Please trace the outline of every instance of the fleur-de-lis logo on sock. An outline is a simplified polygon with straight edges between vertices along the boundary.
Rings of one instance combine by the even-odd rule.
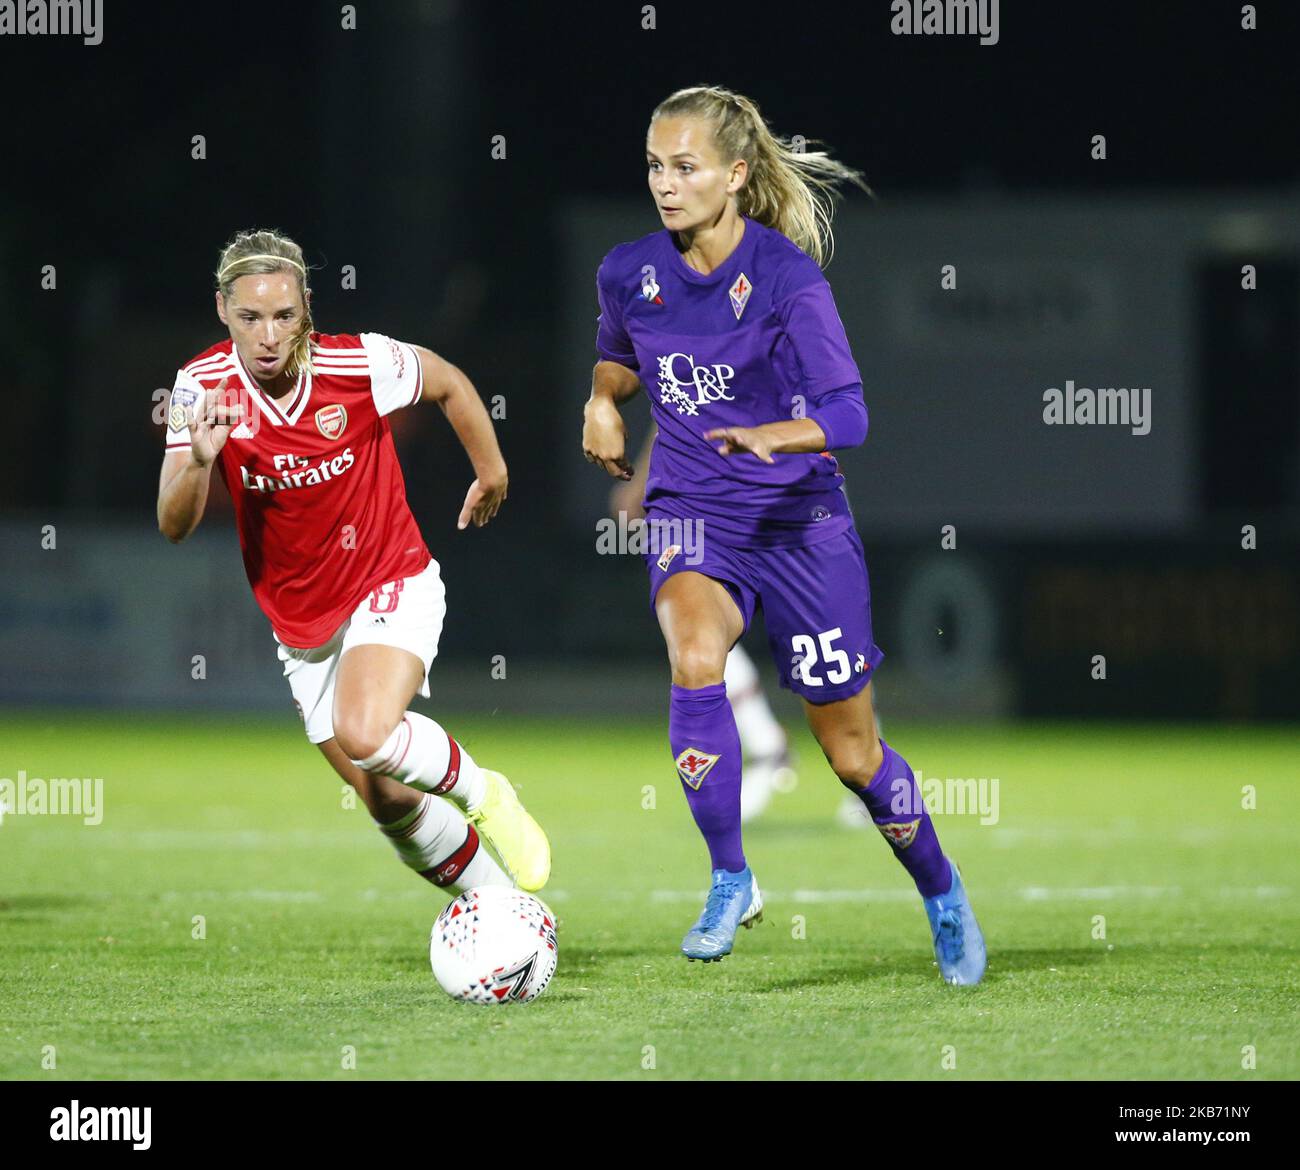
[[[678,773],[683,783],[698,791],[705,777],[720,758],[720,753],[710,753],[697,748],[686,748],[678,755],[675,761]]]
[[[917,834],[921,822],[918,818],[907,822],[877,823],[877,827],[885,838],[897,849],[904,850],[912,844]]]

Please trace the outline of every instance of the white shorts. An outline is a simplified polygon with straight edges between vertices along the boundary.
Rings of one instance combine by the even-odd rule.
[[[353,646],[368,644],[390,645],[406,650],[420,658],[425,673],[419,694],[430,698],[428,672],[435,657],[446,612],[445,591],[437,561],[432,559],[426,569],[417,575],[385,583],[366,597],[326,644],[307,650],[285,646],[277,638],[278,654],[311,743],[321,743],[333,737],[332,712],[337,671],[342,655]]]

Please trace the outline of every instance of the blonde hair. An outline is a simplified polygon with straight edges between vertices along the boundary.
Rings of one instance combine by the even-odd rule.
[[[232,295],[234,282],[242,276],[286,272],[297,278],[304,308],[304,314],[300,329],[293,341],[285,371],[292,377],[312,368],[311,342],[310,335],[314,328],[310,307],[307,271],[301,247],[290,238],[274,230],[253,230],[238,233],[223,247],[215,274],[217,288],[227,299]]]
[[[873,195],[862,174],[830,157],[825,151],[804,151],[807,139],[785,140],[772,133],[753,100],[720,86],[697,86],[678,90],[659,104],[652,113],[651,122],[662,117],[697,117],[712,124],[714,142],[725,163],[742,158],[748,165],[748,178],[737,195],[737,211],[785,235],[824,268],[834,250],[831,221],[840,183],[851,183]]]

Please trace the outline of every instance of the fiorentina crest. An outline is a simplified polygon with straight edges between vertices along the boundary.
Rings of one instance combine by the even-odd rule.
[[[908,822],[877,824],[878,828],[886,839],[897,849],[903,850],[909,847],[914,840],[919,828],[920,818]]]
[[[737,320],[739,320],[743,312],[752,291],[752,286],[742,271],[728,291],[731,304]]]
[[[315,418],[316,424],[321,434],[328,439],[333,440],[339,437],[345,429],[347,422],[347,413],[345,407],[339,403],[322,407],[316,411]]]
[[[720,757],[720,754],[709,753],[695,748],[687,748],[678,755],[675,762],[678,773],[683,783],[698,791],[705,777]]]

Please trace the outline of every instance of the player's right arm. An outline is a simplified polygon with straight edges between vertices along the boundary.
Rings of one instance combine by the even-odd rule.
[[[205,391],[195,406],[189,421],[190,448],[171,451],[165,455],[160,475],[157,509],[159,529],[172,543],[180,543],[192,533],[202,518],[208,494],[212,466],[241,415],[242,407],[238,404],[219,406],[227,384],[224,379],[214,390]]]
[[[626,427],[618,406],[635,395],[641,383],[637,372],[615,361],[599,361],[594,368],[592,391],[584,410],[583,442],[584,454],[588,461],[598,464],[611,475],[629,481],[635,473],[626,458]]]
[[[600,358],[594,368],[591,395],[584,409],[583,448],[586,459],[600,466],[612,476],[626,481],[633,477],[633,469],[626,457],[626,428],[619,410],[620,404],[635,395],[640,384],[636,351],[625,326],[615,255],[617,248],[605,258],[597,272],[597,293],[600,310],[595,347]]]

